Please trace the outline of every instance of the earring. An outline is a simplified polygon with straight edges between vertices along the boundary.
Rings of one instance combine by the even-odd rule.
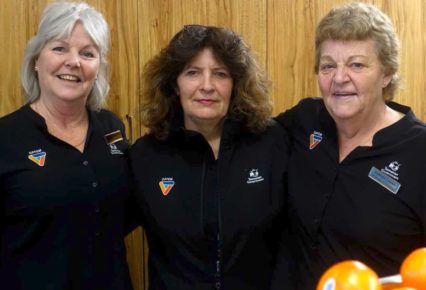
[[[38,71],[39,67],[38,69],[38,66],[36,66],[34,67],[35,71]]]

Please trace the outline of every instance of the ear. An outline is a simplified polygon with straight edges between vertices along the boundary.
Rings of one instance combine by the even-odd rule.
[[[386,75],[383,79],[382,88],[384,88],[388,86],[392,79],[393,75],[392,74],[390,75]]]

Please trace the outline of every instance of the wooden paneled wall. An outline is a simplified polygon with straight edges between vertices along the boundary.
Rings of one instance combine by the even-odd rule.
[[[323,15],[333,6],[348,2],[347,0],[87,0],[88,3],[98,8],[105,16],[110,26],[112,36],[110,57],[111,69],[111,89],[109,97],[109,108],[117,113],[127,126],[129,136],[133,141],[141,134],[142,129],[138,121],[140,82],[140,75],[145,62],[156,54],[184,24],[203,24],[229,27],[241,34],[257,55],[260,63],[266,69],[273,84],[274,114],[292,106],[305,96],[319,96],[315,75],[313,71],[314,53],[313,35],[316,24]],[[412,107],[418,117],[426,121],[426,99],[424,95],[426,88],[426,34],[424,30],[426,26],[426,0],[363,0],[377,5],[391,17],[401,40],[401,65],[400,74],[403,79],[404,88],[397,95],[396,100]],[[43,8],[51,0],[0,0],[0,117],[16,109],[23,104],[19,75],[23,51],[27,41],[37,30],[38,18]],[[139,228],[127,238],[132,276],[136,290],[147,289],[147,274],[145,264],[147,256],[146,243],[142,237],[142,232]]]

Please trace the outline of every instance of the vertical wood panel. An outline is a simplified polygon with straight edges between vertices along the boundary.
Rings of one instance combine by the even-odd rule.
[[[312,13],[312,3],[308,1],[276,0],[268,0],[268,58],[267,63],[269,75],[274,85],[274,112],[277,113],[292,106],[301,98],[305,96],[309,96],[318,95],[315,79],[312,66],[314,59],[313,30],[316,20]]]
[[[138,4],[136,0],[130,0],[122,1],[101,1],[105,6],[105,16],[110,26],[111,34],[111,50],[109,56],[111,63],[111,88],[108,99],[108,106],[121,117],[123,122],[129,124],[126,116],[128,115],[132,117],[138,114],[139,110],[139,103],[138,99],[139,91],[139,69],[138,65],[139,54],[138,23],[137,8]],[[134,138],[140,135],[140,130],[139,126],[132,126],[132,132],[128,131],[128,136]]]
[[[26,26],[21,24],[26,23],[27,19],[28,3],[25,1],[15,1],[7,0],[5,1],[0,1],[0,60],[0,116],[10,112],[21,106],[23,102],[21,97],[20,80],[19,76],[24,47],[29,33]]]
[[[384,11],[390,16],[395,24],[396,28],[401,40],[401,66],[400,73],[402,77],[403,87],[399,92],[396,98],[397,101],[412,107],[416,115],[422,120],[426,120],[426,101],[425,97],[426,89],[426,35],[425,31],[426,23],[426,3],[424,0],[412,1],[383,1],[382,6]]]

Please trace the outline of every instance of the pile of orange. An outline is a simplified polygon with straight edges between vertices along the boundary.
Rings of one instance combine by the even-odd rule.
[[[381,285],[380,281],[376,273],[370,268],[364,264],[358,261],[352,260],[340,262],[329,268],[322,276],[317,286],[317,290],[426,290],[426,247],[415,250],[406,257],[400,267],[400,274],[402,279],[402,283],[393,283]]]
[[[403,285],[407,287],[411,287],[418,290],[426,290],[426,248],[421,248],[414,251],[407,256],[404,260],[402,264],[400,269],[400,273],[402,277]]]
[[[336,264],[327,270],[322,276],[317,286],[317,290],[361,290],[359,289],[368,290],[382,290],[377,274],[371,269],[359,261],[350,260],[348,261],[344,261]]]

